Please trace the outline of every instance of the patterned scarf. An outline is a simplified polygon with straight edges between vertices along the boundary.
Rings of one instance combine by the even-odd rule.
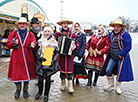
[[[67,30],[65,30],[62,28],[60,32],[63,36],[65,36],[70,37],[71,33],[71,31],[69,27]]]

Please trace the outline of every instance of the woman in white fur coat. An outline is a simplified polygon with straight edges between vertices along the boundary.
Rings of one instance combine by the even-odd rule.
[[[38,98],[42,95],[43,91],[43,83],[44,79],[46,80],[45,85],[44,100],[44,102],[47,102],[48,101],[48,97],[51,84],[51,83],[50,79],[52,75],[56,73],[59,69],[59,65],[57,61],[58,57],[58,44],[57,42],[52,35],[52,28],[50,27],[45,27],[44,30],[42,37],[38,40],[37,47],[35,53],[36,60],[35,71],[37,76],[38,74],[38,80],[39,78],[38,85],[38,93],[36,94],[35,99],[40,99]],[[53,54],[52,61],[50,66],[44,65],[42,65],[42,62],[46,61],[47,59],[43,57],[44,54],[44,50],[47,48],[45,47],[49,47],[54,48]],[[51,70],[45,69],[47,68],[51,68]]]

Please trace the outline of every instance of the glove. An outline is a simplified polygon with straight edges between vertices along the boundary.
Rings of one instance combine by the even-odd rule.
[[[17,44],[15,43],[16,39],[17,38],[13,38],[12,40],[13,46],[15,49],[19,49],[19,44]]]
[[[83,57],[80,56],[78,56],[78,60],[79,60]]]
[[[42,57],[39,59],[39,60],[43,62],[44,61],[46,61],[46,59]]]
[[[52,66],[55,62],[55,60],[52,60],[51,65],[48,67],[52,67]]]

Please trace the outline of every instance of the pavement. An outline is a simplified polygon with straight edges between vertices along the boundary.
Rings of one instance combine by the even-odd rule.
[[[113,87],[107,91],[104,91],[104,90],[103,86],[107,85],[107,82],[106,77],[99,77],[97,84],[97,86],[87,87],[85,86],[87,82],[87,78],[86,80],[82,79],[80,79],[80,84],[78,85],[74,84],[74,88],[75,92],[73,94],[69,94],[67,89],[64,91],[60,91],[60,87],[61,83],[59,76],[59,72],[52,76],[52,79],[54,79],[54,81],[51,85],[51,87],[49,95],[49,101],[47,102],[138,102],[138,67],[137,69],[138,63],[138,53],[137,55],[138,49],[138,35],[134,35],[135,42],[133,42],[132,50],[130,53],[133,68],[134,78],[135,80],[131,82],[123,82],[121,85],[122,94],[120,95],[116,94],[115,89],[115,87]],[[35,96],[38,90],[36,85],[35,84],[35,80],[30,81],[29,86],[29,93],[30,95],[27,99],[23,98],[22,91],[19,99],[14,99],[15,86],[12,82],[7,79],[8,68],[10,57],[4,57],[0,58],[0,102],[43,102],[43,95],[37,100],[35,100]]]

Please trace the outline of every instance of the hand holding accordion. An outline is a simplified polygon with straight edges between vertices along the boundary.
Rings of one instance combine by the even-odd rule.
[[[76,45],[74,44],[72,44],[71,48],[72,52],[76,47]]]

